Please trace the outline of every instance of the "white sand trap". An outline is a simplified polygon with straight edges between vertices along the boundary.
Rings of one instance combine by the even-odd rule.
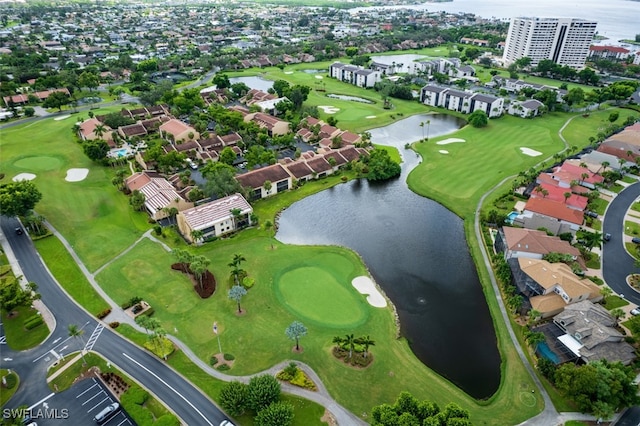
[[[449,139],[445,139],[436,143],[438,145],[445,145],[453,143],[462,143],[467,142],[463,139],[455,138],[447,138]]]
[[[386,300],[383,296],[378,290],[373,282],[369,277],[365,276],[360,276],[352,279],[352,284],[356,290],[362,294],[367,294],[367,302],[374,307],[383,308],[387,306]]]
[[[66,174],[65,180],[69,182],[76,182],[84,180],[87,176],[89,172],[89,169],[83,168],[72,168],[67,171],[67,176]]]
[[[371,119],[378,117],[375,115],[368,115],[370,116],[367,116],[364,118]]]
[[[31,173],[21,173],[12,178],[12,180],[15,182],[26,180],[32,180],[36,178],[36,175]]]
[[[323,79],[323,76],[319,75],[315,75],[315,78],[318,79]]]
[[[439,150],[439,153],[447,155],[445,154],[449,154],[449,151],[445,150]]]
[[[334,114],[338,112],[341,109],[333,106],[318,106],[318,108],[322,109],[325,113],[330,114]]]
[[[523,154],[534,157],[542,155],[542,153],[538,151],[528,148],[524,147],[520,147],[520,151],[521,150]]]
[[[64,116],[60,116],[53,119],[54,121],[58,121],[66,119],[70,117],[70,115],[62,115]]]
[[[293,74],[293,71],[285,71],[284,74]]]

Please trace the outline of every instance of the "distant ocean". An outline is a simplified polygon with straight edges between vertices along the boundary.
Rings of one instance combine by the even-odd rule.
[[[622,39],[634,39],[636,34],[640,34],[640,5],[637,1],[621,0],[481,0],[455,0],[451,2],[425,3],[420,5],[400,6],[388,6],[383,8],[411,8],[431,11],[462,12],[472,13],[485,18],[493,18],[507,19],[518,16],[557,17],[566,17],[586,19],[598,22],[597,30],[599,35],[610,38],[602,43],[612,43]]]

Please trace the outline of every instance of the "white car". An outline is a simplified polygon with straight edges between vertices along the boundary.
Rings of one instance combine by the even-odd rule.
[[[635,308],[630,311],[631,315],[636,316],[640,315],[640,308]]]

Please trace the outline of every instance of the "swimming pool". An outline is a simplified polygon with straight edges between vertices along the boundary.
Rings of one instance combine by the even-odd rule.
[[[536,350],[537,353],[542,356],[553,362],[553,363],[557,365],[560,361],[560,360],[556,354],[550,349],[546,342],[542,342],[537,345]]]
[[[506,222],[510,223],[508,224],[513,224],[513,223],[515,219],[519,214],[518,212],[514,211],[512,212],[510,212],[507,216]]]
[[[112,157],[116,157],[119,158],[128,156],[133,154],[129,148],[119,148],[121,149],[113,150],[109,153]]]

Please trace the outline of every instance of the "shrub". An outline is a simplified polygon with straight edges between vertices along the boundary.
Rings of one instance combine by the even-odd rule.
[[[284,372],[292,378],[297,374],[298,370],[297,364],[295,362],[291,362],[288,366],[284,368]]]
[[[111,308],[108,308],[98,313],[97,316],[98,319],[103,319],[111,313]]]
[[[296,374],[293,377],[289,382],[296,386],[315,391],[317,388],[313,381],[301,370],[297,370]]]
[[[17,378],[15,374],[13,373],[11,373],[4,376],[5,378],[6,385],[5,385],[7,389],[13,389],[17,383]]]
[[[248,401],[248,407],[257,412],[267,407],[274,402],[279,400],[281,392],[281,388],[280,384],[275,377],[267,374],[252,377],[248,385],[248,392],[249,396]]]
[[[214,355],[213,354],[210,358],[210,364],[211,366],[215,366],[218,362],[217,357]]]
[[[154,229],[154,233],[158,236],[160,236],[162,233],[162,227],[160,225],[156,225],[152,228]]]
[[[142,405],[147,401],[150,395],[147,391],[137,386],[131,386],[122,396],[121,400],[124,404],[125,400],[133,404]]]
[[[122,309],[127,309],[134,305],[138,304],[139,303],[143,300],[142,297],[136,296],[134,296],[126,302],[121,305]]]
[[[111,322],[110,321],[109,326],[114,329],[118,327],[121,324],[117,321],[113,321],[115,322]]]
[[[33,315],[24,321],[24,326],[27,330],[31,330],[37,327],[42,324],[43,324],[44,321],[40,315]]]
[[[250,277],[244,277],[242,280],[242,285],[247,289],[249,289],[253,287],[255,283],[255,279]]]
[[[222,364],[216,369],[219,371],[226,371],[230,369],[229,365],[227,364]]]
[[[226,352],[223,356],[226,361],[231,361],[235,359],[235,356],[231,354],[227,353]]]
[[[255,425],[260,426],[288,426],[292,424],[294,416],[294,409],[291,404],[284,402],[275,402],[259,412],[255,419]]]
[[[247,385],[238,381],[232,381],[225,384],[221,390],[219,400],[221,406],[232,416],[238,416],[243,414],[247,408],[248,404],[248,389]]]
[[[176,416],[171,414],[166,414],[161,416],[152,424],[155,426],[179,426],[180,422]]]

